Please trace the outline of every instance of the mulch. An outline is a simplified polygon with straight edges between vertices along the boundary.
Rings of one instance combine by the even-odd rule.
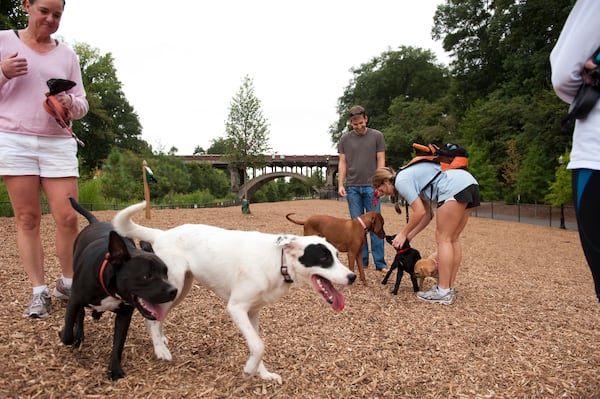
[[[98,322],[86,314],[86,339],[79,350],[62,345],[58,337],[66,307],[56,300],[52,314],[45,320],[32,320],[20,316],[30,299],[30,287],[16,251],[14,219],[0,218],[2,249],[0,256],[0,358],[5,363],[1,372],[0,396],[10,398],[298,398],[600,398],[600,305],[594,295],[593,283],[575,231],[482,218],[472,217],[462,235],[463,259],[457,283],[458,301],[450,307],[417,301],[407,274],[403,279],[397,297],[391,294],[395,274],[387,285],[381,285],[383,274],[374,270],[372,264],[367,270],[368,287],[359,282],[340,289],[346,297],[346,309],[336,314],[311,288],[294,286],[278,303],[265,307],[261,314],[261,335],[266,343],[264,360],[268,370],[281,374],[283,383],[243,377],[242,368],[248,356],[247,346],[226,312],[223,301],[196,283],[185,300],[171,312],[164,326],[174,361],[157,360],[142,317],[135,312],[124,351],[122,364],[127,376],[113,383],[107,378],[106,369],[111,348],[114,316],[108,311]],[[347,218],[348,212],[344,201],[309,200],[250,205],[251,215],[243,215],[240,208],[153,210],[150,221],[140,214],[137,222],[165,229],[184,223],[204,223],[234,229],[281,233],[302,234],[302,228],[285,220],[285,214],[295,212],[300,219],[319,213]],[[43,216],[43,244],[46,251],[47,280],[51,288],[61,272],[53,250],[54,226],[50,215]],[[433,223],[410,243],[425,257],[435,249]],[[406,221],[387,205],[382,208],[387,234],[397,233]],[[93,212],[101,220],[111,220],[115,211]],[[391,265],[395,251],[386,243],[386,258]],[[425,283],[426,289],[435,281],[428,279]],[[88,223],[81,217],[82,228]]]

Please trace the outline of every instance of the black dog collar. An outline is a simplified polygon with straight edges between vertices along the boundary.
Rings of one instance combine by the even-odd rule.
[[[282,248],[281,257],[281,267],[280,269],[283,276],[286,283],[293,283],[293,279],[291,277],[288,272],[288,268],[286,262],[284,250]]]

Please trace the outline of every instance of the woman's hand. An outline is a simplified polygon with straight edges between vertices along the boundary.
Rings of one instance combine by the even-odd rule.
[[[27,74],[28,70],[27,60],[22,57],[18,57],[18,53],[16,52],[11,54],[6,58],[0,61],[0,69],[2,73],[6,78],[10,79]]]
[[[55,95],[56,99],[62,104],[64,108],[71,109],[73,104],[73,100],[72,96],[63,92],[62,92]]]
[[[392,242],[392,246],[397,249],[401,249],[404,244],[406,240],[406,236],[404,236],[400,231],[395,237]]]

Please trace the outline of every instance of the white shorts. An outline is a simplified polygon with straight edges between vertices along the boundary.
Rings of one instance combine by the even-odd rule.
[[[34,175],[51,178],[64,177],[79,177],[77,153],[77,142],[71,137],[48,137],[2,132],[0,130],[0,176],[15,176]]]

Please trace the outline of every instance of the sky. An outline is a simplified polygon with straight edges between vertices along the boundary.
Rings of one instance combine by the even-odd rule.
[[[139,1],[117,0],[68,0],[57,35],[68,44],[84,43],[98,49],[101,54],[111,53],[124,96],[140,117],[142,136],[155,150],[166,152],[176,146],[178,155],[191,155],[197,146],[207,149],[213,140],[224,136],[231,103],[246,76],[250,77],[269,129],[269,142],[273,154],[296,155],[322,155],[337,154],[337,147],[330,139],[329,126],[338,121],[336,105],[353,76],[350,71],[388,50],[395,50],[404,45],[431,50],[443,64],[449,63],[440,43],[432,40],[431,35],[435,10],[442,0],[372,0],[367,2],[351,0],[306,0],[299,2],[280,0],[233,0],[172,2],[153,0]]]

